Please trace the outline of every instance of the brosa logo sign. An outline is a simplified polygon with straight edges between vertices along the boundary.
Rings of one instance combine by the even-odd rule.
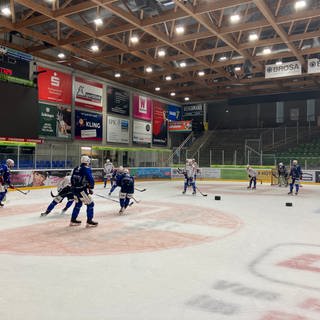
[[[273,78],[290,76],[299,75],[302,73],[301,65],[299,61],[294,61],[292,62],[284,63],[280,65],[273,64],[271,65],[266,65],[265,68],[265,78]]]

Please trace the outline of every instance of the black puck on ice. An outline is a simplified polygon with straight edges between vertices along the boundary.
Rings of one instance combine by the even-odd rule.
[[[221,200],[221,196],[215,196],[214,199],[217,200]]]
[[[286,204],[285,205],[289,207],[292,207],[293,206],[292,202],[286,202]]]

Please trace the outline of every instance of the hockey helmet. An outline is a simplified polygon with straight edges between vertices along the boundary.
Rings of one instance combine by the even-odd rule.
[[[118,170],[119,172],[123,172],[124,169],[123,166],[119,166]]]
[[[279,166],[283,166],[283,163],[281,162],[280,161]]]
[[[130,169],[126,168],[124,170],[123,168],[123,172],[126,174],[129,174],[129,170]]]
[[[7,166],[10,167],[14,167],[14,160],[10,159],[7,159],[6,162]]]
[[[298,163],[298,161],[297,160],[293,160],[292,163],[293,165],[297,165]]]
[[[86,156],[82,156],[81,159],[81,165],[83,163],[89,165],[91,161],[90,157]]]

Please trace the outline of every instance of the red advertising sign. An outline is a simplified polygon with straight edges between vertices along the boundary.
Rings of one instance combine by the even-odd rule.
[[[54,102],[59,102],[59,103],[71,105],[72,101],[72,77],[71,75],[60,72],[46,68],[38,67],[38,94],[39,100]]]
[[[169,124],[169,131],[172,132],[191,132],[192,130],[192,121],[190,120],[188,121],[170,121]]]

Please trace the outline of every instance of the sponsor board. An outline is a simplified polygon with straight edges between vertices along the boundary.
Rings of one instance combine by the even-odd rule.
[[[124,143],[129,143],[129,120],[121,118],[110,116],[108,116],[107,121],[107,142]]]
[[[184,117],[189,116],[187,117],[194,116],[201,116],[203,115],[204,109],[202,104],[199,104],[195,105],[191,105],[183,106],[183,115]]]
[[[158,101],[154,100],[153,103],[153,112],[152,133],[152,143],[155,145],[159,145],[166,146],[167,144],[167,134],[168,130],[166,115],[166,109],[164,104]]]
[[[191,120],[189,121],[170,121],[169,124],[169,132],[191,132],[192,130],[192,122]]]
[[[182,117],[181,107],[176,106],[172,105],[167,105],[167,119],[170,121],[180,121]]]
[[[103,103],[102,99],[103,93],[103,84],[90,80],[79,77],[76,77],[74,82],[75,94],[75,106],[86,108],[98,111],[102,111]]]
[[[221,178],[221,169],[211,168],[199,168],[200,172],[198,173],[197,174],[197,178],[206,178],[217,179]],[[171,171],[171,178],[174,179],[184,178],[183,174],[179,173],[178,172],[178,168],[172,168]],[[179,168],[182,169],[184,168]]]
[[[138,143],[151,143],[152,137],[152,128],[151,123],[142,121],[134,120],[133,121],[133,142]]]
[[[274,64],[266,65],[265,68],[265,78],[274,78],[292,76],[297,75],[301,75],[302,71],[301,64],[299,61],[293,61],[291,62],[283,63],[280,65]]]
[[[102,114],[98,114],[89,112],[84,112],[76,109],[75,114],[75,139],[92,140],[102,141]]]
[[[128,91],[123,90],[109,86],[107,88],[107,108],[108,112],[112,113],[121,114],[119,115],[129,116],[130,106],[130,96]]]
[[[320,73],[320,59],[316,58],[312,58],[314,59],[308,59],[308,71],[309,75],[311,73]]]
[[[141,168],[130,168],[130,174],[135,176],[137,178],[156,179],[161,178],[161,179],[165,178],[166,179],[170,179],[171,177],[171,168],[167,167],[153,167],[155,168],[148,167],[144,168],[140,167]]]
[[[138,119],[150,121],[152,117],[152,101],[150,97],[134,94],[133,99],[133,117]]]
[[[54,102],[57,102],[62,104],[71,105],[72,101],[72,75],[68,74],[42,67],[39,66],[37,71],[39,72],[38,77],[38,96],[39,100]]]

